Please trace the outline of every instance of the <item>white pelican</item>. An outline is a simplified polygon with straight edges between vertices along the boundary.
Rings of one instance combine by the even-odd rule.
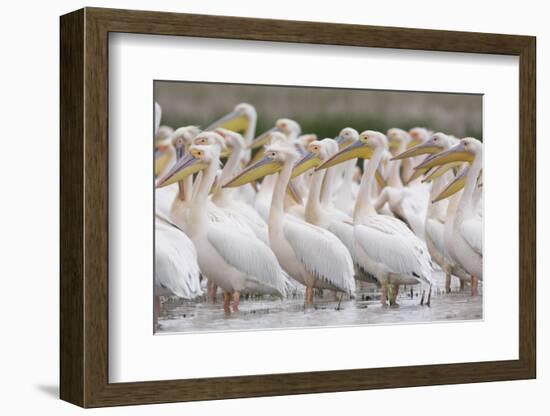
[[[234,208],[243,208],[246,204],[231,207],[228,196],[224,200],[223,195],[219,195],[218,201],[213,203],[209,200],[204,207],[211,221],[222,222],[231,227],[249,230],[268,245],[268,239],[267,226],[256,213],[256,218],[248,212],[244,213]],[[219,134],[197,136],[200,132],[197,127],[191,126],[178,128],[172,137],[178,160],[182,159],[185,154],[185,150],[194,144],[218,146],[223,153],[227,154],[227,146]],[[185,231],[188,224],[189,206],[193,193],[198,187],[193,185],[193,175],[188,175],[178,181],[179,191],[176,196],[172,196],[172,200],[170,212],[170,217],[179,228]],[[232,172],[239,162],[242,145],[242,137],[236,133],[232,133],[240,137],[240,142],[232,141],[238,148],[236,152],[232,153],[220,176],[223,180],[232,176]],[[209,279],[208,284],[208,296],[213,303],[216,299],[217,285]],[[174,184],[156,189],[157,195],[165,190],[176,185]],[[200,183],[202,179],[198,178],[195,182]],[[222,193],[218,186],[218,193]]]
[[[402,164],[401,160],[389,161],[389,167],[390,171],[387,181],[388,186],[383,189],[374,203],[375,210],[379,212],[384,206],[387,203],[390,210],[395,216],[405,222],[418,237],[424,240],[425,220],[429,202],[429,185],[415,183],[410,186],[404,186],[400,174],[400,169]],[[410,137],[408,133],[400,129],[394,128],[387,131],[390,139],[392,154],[397,154],[403,152],[406,148],[410,141]],[[405,159],[405,164],[410,164],[409,160]]]
[[[191,199],[193,184],[193,178],[190,176],[179,181],[175,184],[156,189],[156,193],[157,199],[156,203],[158,207],[165,205],[168,200],[170,204],[169,217],[181,230],[185,230],[187,205]],[[195,126],[185,126],[175,130],[171,137],[171,142],[175,155],[175,161],[178,161],[184,158],[187,149],[192,143],[193,138],[197,136],[200,132],[199,128]],[[165,177],[173,167],[175,163],[170,164],[160,177]],[[169,191],[177,187],[177,191],[170,193]]]
[[[164,213],[165,218],[158,214],[157,206],[155,218],[155,263],[154,286],[154,323],[156,328],[160,311],[160,296],[173,295],[186,299],[191,299],[202,294],[200,286],[200,273],[198,265],[196,252],[192,243],[186,235],[166,220],[167,212]],[[160,105],[155,102],[155,133],[158,139],[162,111]],[[159,140],[164,143],[167,137],[163,137]],[[157,160],[155,156],[155,169]],[[162,150],[169,151],[167,148]]]
[[[444,242],[447,255],[453,259],[459,270],[464,270],[460,264],[460,260],[455,253],[455,246],[456,246],[454,225],[463,191],[470,168],[467,164],[455,178],[434,200],[435,203],[449,197],[449,205],[447,221],[444,231]],[[482,213],[480,205],[482,193],[482,179],[480,171],[476,184],[472,199],[472,218],[476,220],[480,223],[483,221],[482,217]],[[470,286],[472,295],[477,295],[477,282]],[[461,279],[461,289],[464,281],[472,282],[470,274],[464,279],[459,275]]]
[[[301,127],[299,123],[294,120],[286,118],[282,118],[277,120],[274,126],[257,137],[249,144],[250,148],[253,149],[260,148],[272,142],[274,136],[273,133],[281,133],[284,135],[275,135],[276,140],[283,140],[296,141],[301,133]]]
[[[238,133],[242,134],[246,148],[241,153],[241,163],[246,166],[250,161],[251,155],[251,151],[248,147],[254,138],[257,124],[257,111],[253,105],[246,103],[241,103],[236,105],[232,111],[210,124],[204,131],[212,131],[218,128],[223,128]],[[251,184],[246,187],[241,187],[239,191],[241,199],[253,206],[256,193]]]
[[[370,193],[377,168],[388,146],[386,136],[379,132],[367,130],[360,134],[358,141],[340,151],[322,164],[317,169],[327,168],[357,157],[370,159],[362,178],[353,216],[354,235],[357,252],[361,257],[363,264],[368,266],[367,271],[377,278],[383,287],[382,300],[385,305],[388,287],[391,289],[390,298],[390,305],[396,305],[396,298],[400,284],[416,284],[422,281],[429,284],[431,294],[432,276],[432,263],[425,243],[420,239],[401,221],[392,217],[377,214],[372,204]]]
[[[220,152],[227,154],[231,153],[226,163],[216,180],[216,184],[212,190],[212,196],[211,200],[215,206],[222,208],[223,212],[228,215],[233,219],[237,219],[241,223],[245,223],[254,233],[257,237],[265,243],[269,244],[267,224],[254,209],[253,207],[239,199],[234,197],[234,192],[230,189],[223,189],[221,185],[234,177],[240,163],[241,155],[244,150],[244,141],[242,136],[238,133],[223,128],[219,128],[215,131],[218,135],[201,135],[195,138],[193,142],[194,145],[214,145],[220,147]],[[225,142],[218,142],[219,137],[223,138]]]
[[[452,162],[460,161],[472,164],[467,172],[464,189],[458,205],[453,225],[453,252],[462,267],[472,275],[472,295],[477,293],[477,280],[483,278],[482,231],[482,219],[479,214],[475,198],[477,188],[478,178],[482,170],[483,144],[479,141],[472,137],[461,139],[459,143],[448,150],[438,154],[419,165],[419,168],[429,168]]]
[[[353,213],[353,208],[358,187],[353,180],[357,165],[357,159],[352,159],[341,165],[342,172],[339,182],[336,182],[334,195],[330,195],[333,199],[335,207],[346,214],[351,216]],[[350,127],[346,127],[340,131],[339,135],[335,139],[341,148],[345,147],[359,140],[359,133],[354,129]],[[322,194],[322,198],[325,202],[329,195]]]
[[[210,131],[221,128],[242,134],[244,141],[247,146],[251,143],[254,138],[257,121],[257,113],[255,107],[247,103],[240,103],[229,113],[210,124],[204,131]]]
[[[255,237],[253,233],[220,223],[211,221],[205,207],[208,201],[208,196],[219,168],[220,160],[220,146],[202,146],[193,145],[189,150],[189,154],[177,163],[168,175],[159,182],[156,186],[164,186],[178,181],[187,176],[199,171],[205,172],[189,205],[189,220],[185,231],[194,243],[198,257],[198,263],[203,274],[224,290],[224,310],[229,313],[231,296],[233,300],[232,311],[238,311],[241,291],[250,291],[283,297],[285,293],[285,279],[275,256],[268,246]],[[203,132],[196,138],[217,136],[216,141],[224,140],[215,132]]]
[[[202,172],[199,172],[194,183],[192,175],[187,175],[178,180],[176,184],[165,185],[156,189],[157,195],[164,190],[177,186],[178,191],[172,198],[169,219],[181,229],[185,231],[188,218],[188,212],[189,204],[201,181]],[[212,221],[221,222],[226,222],[227,224],[239,227],[250,228],[243,216],[236,212],[229,209],[222,209],[213,204],[209,200],[205,207],[209,217]],[[187,126],[177,129],[172,138],[173,146],[177,155],[178,160],[183,159],[188,148],[194,144],[194,140],[200,132],[196,126]],[[218,134],[202,136],[202,140],[207,140],[208,144],[220,147],[220,153],[227,154],[227,147],[223,138]],[[172,164],[166,173],[161,175],[158,182],[163,182],[174,167]]]
[[[454,259],[447,248],[445,234],[452,230],[452,226],[456,204],[450,204],[446,207],[442,205],[442,201],[435,201],[436,198],[453,179],[452,171],[448,170],[438,175],[433,181],[430,193],[430,200],[434,202],[429,206],[425,223],[425,240],[432,259],[442,268],[446,275],[445,289],[450,293],[451,276],[454,275],[460,279],[462,288],[464,285],[464,281],[470,281],[470,277],[458,263]],[[440,132],[437,132],[428,140],[396,156],[394,159],[407,159],[421,156],[422,155],[433,155],[447,150],[458,141],[453,137]],[[426,169],[419,169],[418,173]]]
[[[305,210],[305,220],[309,223],[325,229],[329,231],[339,238],[346,247],[351,255],[355,268],[355,277],[359,280],[376,282],[375,278],[366,271],[365,266],[357,254],[354,242],[353,226],[351,217],[335,208],[329,203],[323,204],[321,199],[322,191],[331,192],[325,188],[331,189],[335,174],[339,173],[339,166],[334,166],[328,169],[316,171],[313,173]],[[293,176],[299,175],[310,169],[318,166],[324,161],[338,152],[339,146],[337,141],[329,138],[311,142],[308,147],[309,152],[295,166],[293,170]]]
[[[232,187],[239,186],[267,175],[280,172],[274,189],[268,224],[271,247],[284,270],[293,278],[306,286],[305,307],[313,305],[313,288],[328,289],[343,292],[351,295],[355,289],[355,283],[353,277],[353,265],[351,257],[345,246],[331,233],[319,227],[304,222],[285,214],[284,209],[284,203],[285,191],[290,180],[293,168],[299,157],[297,150],[292,146],[286,146],[281,144],[285,139],[277,137],[276,143],[267,147],[263,159],[250,166],[225,186]],[[273,135],[281,135],[276,131]]]
[[[295,143],[298,139],[301,129],[300,125],[295,121],[290,119],[282,118],[276,121],[275,126],[261,134],[253,140],[249,147],[253,149],[258,149],[252,161],[254,163],[262,159],[264,152],[264,147],[268,144],[273,144],[278,140],[284,143]],[[253,205],[255,209],[265,221],[268,221],[269,214],[273,192],[277,179],[276,175],[272,175],[264,177],[258,191]],[[294,184],[290,182],[289,187],[292,192],[289,196],[293,197],[295,202],[300,199],[297,195],[303,195],[303,189],[300,191],[294,188]],[[292,206],[292,199],[288,198],[285,201],[287,205],[287,209]],[[275,140],[273,140],[273,133],[283,133],[275,136]],[[296,216],[303,217],[299,212]],[[297,212],[291,212],[293,215]]]
[[[180,230],[160,217],[155,216],[155,272],[154,276],[155,280],[154,290],[155,300],[155,322],[160,313],[160,296],[169,296],[174,295],[183,299],[192,299],[202,295],[200,284],[200,271],[197,262],[197,254],[191,240]]]
[[[433,135],[432,131],[424,127],[414,127],[409,130],[410,141],[406,147],[410,148],[423,143],[429,140]],[[423,161],[421,157],[410,158],[410,163],[404,162],[403,169],[403,177],[407,184],[411,185],[419,182],[413,177],[415,165],[416,166]],[[452,141],[457,139],[453,136],[447,135]]]

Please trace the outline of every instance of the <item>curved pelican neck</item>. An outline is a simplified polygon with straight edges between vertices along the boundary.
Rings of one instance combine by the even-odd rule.
[[[341,170],[337,170],[337,165],[326,170],[323,181],[321,190],[320,191],[320,202],[323,207],[327,207],[331,204],[334,191],[334,181],[338,173],[341,173]],[[348,168],[345,165],[344,168]]]
[[[460,200],[458,208],[458,217],[462,219],[472,214],[474,210],[473,198],[476,187],[477,181],[478,176],[482,167],[482,152],[476,155],[474,160],[467,175],[466,182],[461,199]]]
[[[289,160],[283,165],[283,169],[279,172],[277,180],[274,188],[269,215],[269,224],[279,223],[284,219],[284,202],[286,189],[290,180],[294,162],[294,160]]]
[[[382,159],[384,151],[384,147],[377,147],[373,156],[369,161],[362,177],[353,215],[354,224],[360,224],[366,216],[376,213],[373,206],[372,207],[371,194],[372,184],[374,180],[375,174],[379,164]]]
[[[440,177],[433,181],[432,186],[430,192],[430,196],[429,207],[426,213],[426,218],[438,219],[444,216],[442,210],[444,206],[441,201],[434,203],[431,202],[442,192],[452,179],[452,171],[448,171]]]
[[[314,172],[306,204],[305,211],[305,218],[307,222],[313,223],[317,223],[321,215],[322,210],[321,205],[322,205],[320,200],[321,194],[321,189],[323,186],[323,179],[326,180],[326,176],[329,171],[321,170]]]
[[[233,190],[234,189],[224,188],[221,187],[233,177],[240,161],[242,154],[243,147],[240,143],[236,143],[233,147],[233,151],[226,163],[221,173],[215,190],[213,195],[212,200],[216,203],[222,204],[226,202]]]
[[[388,179],[387,184],[390,187],[400,188],[403,187],[403,183],[401,177],[400,171],[402,166],[403,160],[395,160],[390,162],[390,171]],[[401,142],[398,148],[394,154],[399,154],[405,151],[406,147],[405,143]]]
[[[189,227],[192,232],[202,225],[207,218],[207,214],[205,208],[208,201],[208,196],[216,175],[219,163],[219,158],[214,158],[206,169],[198,185],[190,203],[189,216]]]
[[[257,121],[257,115],[254,114],[249,117],[249,122],[248,126],[243,134],[243,138],[244,138],[246,144],[250,144],[254,138],[255,136]]]
[[[186,203],[190,202],[193,190],[193,179],[192,175],[188,176],[182,180],[178,181],[178,194],[177,198],[185,203]]]
[[[261,185],[257,195],[259,196],[257,197],[263,197],[268,195],[271,196],[275,185],[277,180],[277,174],[273,174],[264,178],[261,183]]]

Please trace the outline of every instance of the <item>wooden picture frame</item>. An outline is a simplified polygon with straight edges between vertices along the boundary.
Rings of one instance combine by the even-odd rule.
[[[86,8],[62,16],[60,20],[61,110],[60,196],[60,395],[63,400],[85,407],[91,407],[344,391],[536,378],[536,178],[535,105],[536,42],[534,37],[524,36],[306,22],[92,8]],[[127,383],[109,383],[108,374],[108,171],[108,36],[111,32],[321,44],[509,55],[519,56],[520,171],[519,328],[519,359],[515,360],[298,373]]]

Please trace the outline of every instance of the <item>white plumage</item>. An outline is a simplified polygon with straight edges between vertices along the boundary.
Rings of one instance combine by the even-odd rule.
[[[184,299],[192,299],[202,295],[200,284],[200,273],[197,261],[197,254],[191,240],[181,231],[165,221],[157,217],[155,220],[155,293],[158,295],[175,295]]]
[[[168,183],[171,177],[183,171],[180,175],[191,174],[193,169],[201,169],[204,174],[189,205],[186,232],[193,242],[197,251],[199,267],[205,276],[225,291],[224,302],[224,308],[229,312],[229,295],[233,295],[233,310],[237,311],[241,292],[252,290],[256,292],[275,294],[283,297],[285,293],[285,279],[274,255],[264,243],[256,238],[246,227],[242,230],[226,222],[218,222],[210,220],[209,210],[203,209],[208,200],[208,195],[214,181],[219,164],[220,147],[215,145],[205,146],[192,146],[188,158],[171,172],[163,182]],[[215,133],[202,133],[198,137],[218,136],[215,140],[223,140]]]
[[[242,292],[249,291],[256,293],[268,293],[276,296],[283,297],[286,291],[286,282],[281,277],[282,271],[278,264],[276,257],[268,246],[250,238],[250,234],[235,229],[222,224],[217,224],[217,226],[209,228],[207,235],[208,240],[227,264],[242,272],[242,281],[232,285],[234,290],[238,290]]]
[[[463,221],[460,227],[460,232],[466,241],[472,248],[477,254],[482,255],[483,251],[482,224],[482,217],[475,217]]]
[[[386,265],[391,272],[414,279],[420,279],[429,284],[433,283],[431,275],[433,268],[426,245],[401,221],[392,217],[381,215],[369,215],[361,223],[356,225],[354,230],[356,243],[365,251],[372,260]]]
[[[321,228],[287,217],[284,226],[284,236],[292,248],[296,257],[304,267],[318,282],[318,287],[339,290],[349,294],[353,293],[355,289],[353,277],[353,263],[350,255],[346,248],[336,236]],[[305,278],[301,283],[306,284]]]

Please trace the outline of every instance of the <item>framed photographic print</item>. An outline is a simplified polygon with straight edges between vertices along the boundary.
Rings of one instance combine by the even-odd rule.
[[[535,37],[90,8],[61,16],[61,306],[61,399],[86,407],[91,407],[522,379],[536,377],[535,172]]]

